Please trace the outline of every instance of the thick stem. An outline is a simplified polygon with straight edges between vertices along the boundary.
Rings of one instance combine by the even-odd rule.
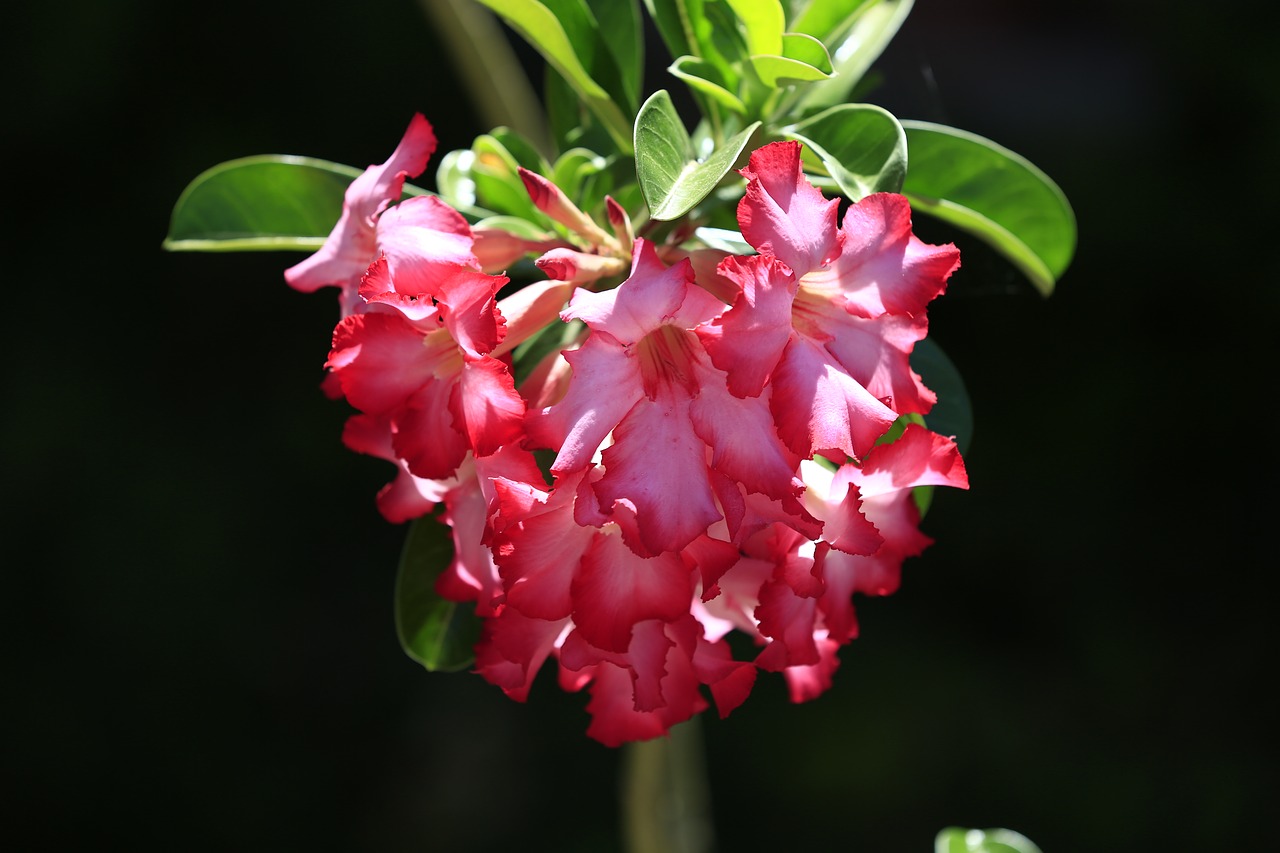
[[[714,835],[703,741],[699,719],[695,718],[673,727],[669,737],[627,744],[622,755],[622,785],[623,827],[627,853],[710,853],[714,848]]]

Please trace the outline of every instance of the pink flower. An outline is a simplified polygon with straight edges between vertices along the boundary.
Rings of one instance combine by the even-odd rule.
[[[666,269],[647,241],[637,240],[631,276],[615,290],[600,293],[578,290],[562,318],[583,320],[592,331],[583,346],[566,355],[574,374],[563,400],[528,417],[527,434],[534,445],[559,449],[552,471],[559,476],[585,470],[601,450],[605,474],[591,486],[605,518],[625,503],[636,516],[636,528],[628,543],[640,554],[651,557],[665,551],[678,552],[723,517],[721,504],[741,501],[740,489],[795,504],[803,485],[794,474],[798,458],[778,441],[765,396],[743,399],[730,395],[724,372],[712,365],[695,331],[723,311],[725,305],[694,284],[692,268],[687,261]]]
[[[719,276],[735,283],[739,291],[731,309],[699,332],[714,364],[728,372],[730,390],[737,396],[755,396],[767,383],[773,387],[772,407],[781,437],[794,453],[807,458],[818,452],[838,462],[863,456],[900,413],[926,413],[936,399],[909,367],[909,352],[926,333],[925,304],[944,290],[947,277],[960,263],[954,246],[928,247],[910,232],[910,209],[904,197],[877,193],[851,207],[836,229],[836,200],[827,200],[803,177],[798,143],[778,142],[755,151],[743,172],[749,183],[738,211],[744,237],[762,253],[752,258],[726,258],[719,267]]]
[[[736,551],[726,543],[707,541],[683,551],[641,557],[624,542],[622,528],[636,521],[606,522],[600,527],[580,524],[581,503],[592,504],[590,481],[600,473],[598,468],[561,477],[552,491],[530,482],[504,478],[494,480],[490,543],[506,593],[501,609],[487,622],[477,650],[477,671],[522,702],[538,669],[551,656],[558,658],[566,690],[590,686],[591,735],[609,745],[657,736],[706,707],[699,688],[707,684],[724,714],[744,700],[755,677],[752,665],[733,661],[726,646],[709,641],[691,611],[701,573],[722,571],[706,564],[737,560]],[[617,517],[628,515],[629,508],[621,507]]]
[[[485,457],[520,438],[524,407],[506,365],[487,354],[504,338],[505,322],[495,303],[496,292],[507,280],[455,265],[433,266],[433,276],[419,275],[420,268],[411,266],[402,280],[393,280],[386,258],[373,263],[358,292],[366,304],[366,312],[345,317],[336,327],[327,364],[346,399],[363,412],[389,420],[393,452],[415,476],[439,480],[451,476],[468,452]]]

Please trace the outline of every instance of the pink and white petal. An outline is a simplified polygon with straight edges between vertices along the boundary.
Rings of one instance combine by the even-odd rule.
[[[505,276],[494,276],[451,265],[438,280],[436,298],[438,302],[443,323],[459,346],[471,357],[477,358],[490,352],[502,339],[505,333],[505,321],[496,304],[496,292],[509,281]]]
[[[545,480],[534,456],[531,452],[517,444],[507,444],[494,453],[487,456],[474,458],[475,473],[485,497],[486,505],[492,506],[496,494],[493,479],[504,478],[509,481],[531,484],[543,490],[546,486]]]
[[[721,720],[726,717],[747,699],[756,679],[757,669],[753,663],[734,660],[727,644],[723,642],[713,642],[699,638],[693,662],[700,680],[709,686]]]
[[[476,646],[476,671],[489,682],[499,687],[510,697],[521,702],[525,701],[536,674],[555,647],[556,641],[567,625],[567,621],[550,621],[530,618],[515,610],[506,607],[496,616],[483,621],[481,637]]]
[[[795,475],[800,458],[780,441],[766,395],[741,399],[728,392],[722,374],[705,368],[699,371],[700,394],[691,402],[689,411],[696,434],[712,451],[711,466],[745,487],[748,492],[762,494],[784,502],[792,501],[804,491],[804,485]]]
[[[769,256],[758,255],[745,258],[730,256],[721,263],[720,273],[738,284],[739,294],[731,309],[696,331],[716,367],[728,373],[728,389],[737,397],[758,396],[769,378],[793,332],[791,310],[796,291],[796,279],[784,265]]]
[[[607,745],[615,746],[627,741],[648,739],[666,734],[671,727],[706,709],[707,703],[699,691],[700,682],[690,660],[692,655],[678,644],[668,650],[661,686],[664,705],[653,711],[635,711],[634,691],[628,689],[631,681],[629,671],[605,662],[597,667],[588,708],[592,721],[587,734]],[[619,676],[626,678],[625,685]]]
[[[407,200],[389,209],[379,217],[375,234],[378,251],[387,258],[390,272],[399,292],[420,296],[435,296],[435,278],[441,269],[453,266],[460,266],[478,271],[479,265],[472,249],[473,240],[469,225],[460,213],[436,196],[418,196]]]
[[[603,451],[602,458],[606,473],[594,489],[604,508],[624,499],[635,507],[640,536],[647,554],[681,550],[721,517],[715,502],[706,460],[707,447],[693,429],[688,398],[672,393],[655,400],[641,399],[614,430],[614,443]]]
[[[860,470],[847,473],[849,477],[856,479],[863,497],[868,498],[922,485],[936,485],[968,489],[967,471],[954,439],[942,436],[916,424],[909,424],[897,440],[877,447],[869,454]]]
[[[798,596],[786,582],[775,580],[764,584],[760,591],[760,602],[755,611],[760,632],[773,640],[756,659],[756,666],[771,671],[780,671],[791,666],[815,664],[819,662],[819,653],[814,641],[815,620],[817,615],[817,601],[813,598]]]
[[[862,318],[842,312],[829,327],[832,337],[826,344],[827,349],[852,377],[899,414],[917,413],[928,414],[936,400],[936,394],[924,386],[920,376],[910,368],[910,355],[916,343],[927,335],[927,321],[923,314],[914,318],[903,315],[886,314],[874,319]]]
[[[447,490],[457,485],[456,479],[442,480],[426,479],[412,475],[393,450],[390,418],[359,414],[348,418],[344,426],[342,439],[345,446],[356,452],[373,456],[395,463],[397,470],[395,478],[378,492],[376,500],[380,512],[391,523],[402,523],[430,512],[443,498]]]
[[[914,316],[924,313],[928,302],[945,291],[947,279],[960,265],[959,253],[954,245],[933,246],[922,242],[911,233],[911,210],[905,196],[879,192],[866,197],[847,210],[841,228],[842,252],[827,269],[811,274],[815,282],[837,283],[849,301],[851,309],[868,318],[890,313]]]
[[[420,176],[436,147],[436,138],[430,125],[421,114],[415,114],[393,154],[382,165],[371,165],[349,185],[344,195],[343,212],[321,249],[285,272],[286,281],[297,290],[311,292],[328,285],[344,286],[357,281],[377,253],[374,235],[374,219],[391,202],[399,199],[406,176]]]
[[[920,513],[909,489],[864,499],[864,511],[880,532],[885,542],[875,556],[887,560],[895,560],[900,564],[904,558],[921,554],[934,541],[919,530]]]
[[[487,617],[495,615],[495,606],[502,601],[503,593],[502,583],[490,549],[483,544],[488,516],[488,510],[478,480],[473,475],[445,494],[445,511],[442,517],[451,527],[454,544],[454,556],[449,571],[476,589],[477,615]]]
[[[582,558],[580,568],[571,585],[574,623],[589,643],[605,650],[622,652],[628,650],[634,625],[649,618],[670,622],[688,612],[693,592],[692,574],[677,554],[667,553],[651,558],[638,557],[617,535],[595,534],[593,542]]]
[[[403,405],[396,410],[392,418],[392,443],[394,454],[403,461],[412,474],[428,479],[444,479],[452,477],[465,458],[469,448],[466,438],[458,429],[448,404],[453,388],[453,383],[435,380],[427,383]]]
[[[525,423],[529,446],[560,449],[552,469],[557,475],[588,467],[604,439],[643,396],[639,365],[616,340],[606,334],[593,333],[579,349],[564,354],[574,373],[567,392],[557,404],[542,410],[530,410]]]
[[[522,436],[525,411],[524,401],[515,390],[514,381],[506,364],[486,356],[477,358],[468,357],[449,397],[449,408],[454,416],[454,422],[464,433],[470,447],[477,456],[488,456],[504,445],[518,441]]]
[[[507,593],[507,604],[532,617],[547,619],[567,618],[572,610],[570,587],[582,557],[590,545],[597,531],[577,525],[573,517],[573,488],[558,489],[547,496],[530,501],[528,488],[505,479],[494,480],[495,498],[493,506],[495,518],[491,543]]]
[[[842,482],[844,493],[831,493],[825,499],[811,491],[805,493],[805,503],[809,510],[824,522],[822,540],[841,551],[851,554],[869,555],[875,553],[882,546],[884,539],[873,523],[865,515],[862,508],[862,500],[857,485],[851,482]],[[850,469],[855,466],[843,466]]]
[[[616,289],[599,293],[579,289],[562,315],[564,319],[581,319],[595,331],[605,331],[621,344],[631,346],[660,326],[668,324],[677,316],[693,282],[693,267],[685,260],[668,269],[659,260],[650,241],[637,239],[630,276]]]
[[[634,708],[638,711],[653,711],[666,706],[662,691],[662,682],[665,675],[668,653],[676,644],[665,632],[666,623],[656,620],[648,620],[637,624],[634,628],[628,654],[634,682]]]
[[[829,353],[807,340],[796,337],[787,347],[773,377],[771,405],[780,438],[797,454],[807,459],[816,453],[859,457],[865,455],[896,418],[896,414],[849,376]]]
[[[634,686],[629,669],[606,663],[596,666],[590,688],[591,698],[586,707],[592,718],[587,730],[588,736],[610,747],[616,747],[627,742],[652,739],[666,734],[670,728],[660,713],[636,711],[634,707]]]
[[[747,168],[740,171],[749,182],[737,212],[743,237],[762,254],[772,254],[789,266],[798,278],[822,265],[839,250],[836,225],[838,199],[828,199],[804,177],[800,160],[801,144],[793,141],[780,141],[764,146],[752,153]]]
[[[435,377],[436,373],[458,359],[447,347],[425,346],[422,333],[403,317],[393,313],[368,313],[344,318],[334,329],[332,348],[326,365],[336,376],[343,393],[353,406],[367,413],[386,414],[400,406],[421,387]]]
[[[707,248],[689,250],[669,245],[661,245],[656,248],[659,257],[666,264],[673,265],[685,259],[689,260],[694,269],[696,285],[711,294],[721,304],[719,310],[721,312],[737,298],[738,283],[719,275],[719,263],[730,255],[723,250]]]
[[[548,280],[529,284],[498,302],[498,310],[506,322],[506,334],[490,353],[495,357],[502,356],[551,323],[559,321],[559,314],[574,291],[574,285],[562,282]]]
[[[701,580],[704,600],[715,596],[718,592],[717,583],[720,577],[740,559],[741,553],[737,547],[729,542],[703,535],[696,538],[681,552],[682,558],[691,569],[696,569]]]
[[[788,685],[790,698],[793,703],[800,703],[816,699],[830,688],[833,674],[839,666],[839,659],[837,655],[840,644],[828,638],[817,639],[819,658],[818,662],[812,665],[792,666],[782,670]]]

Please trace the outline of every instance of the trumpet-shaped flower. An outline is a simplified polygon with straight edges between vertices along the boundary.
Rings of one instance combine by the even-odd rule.
[[[507,280],[455,265],[439,265],[434,277],[417,274],[421,268],[410,267],[410,273],[395,281],[385,257],[372,264],[359,289],[367,311],[345,317],[335,329],[328,366],[345,397],[360,411],[389,419],[394,453],[416,477],[440,480],[451,476],[468,452],[484,457],[520,437],[524,407],[506,365],[488,354],[503,338],[506,324],[494,301],[498,289]]]
[[[802,175],[799,143],[779,142],[754,151],[743,174],[749,181],[737,213],[744,237],[762,253],[752,258],[726,258],[719,267],[720,278],[734,282],[739,290],[730,310],[698,331],[713,362],[728,373],[730,391],[739,396],[756,395],[767,383],[773,387],[772,406],[780,435],[792,451],[806,458],[818,452],[838,462],[864,456],[900,413],[927,412],[936,399],[909,366],[909,353],[926,332],[925,305],[945,288],[946,279],[959,264],[954,246],[930,247],[910,233],[910,209],[903,196],[875,194],[850,207],[838,229],[836,200],[828,200]]]
[[[605,474],[592,488],[606,517],[621,503],[633,509],[638,523],[629,544],[645,557],[682,549],[723,517],[721,504],[739,499],[739,488],[794,504],[803,486],[794,474],[798,458],[778,440],[766,396],[742,399],[729,394],[725,373],[713,366],[695,331],[724,310],[725,305],[694,284],[692,267],[686,260],[671,268],[664,267],[648,241],[637,240],[631,276],[616,289],[599,294],[579,289],[562,317],[583,320],[592,332],[581,348],[566,355],[574,373],[565,397],[556,404],[531,414],[526,429],[534,444],[559,449],[552,471],[558,475],[584,470],[601,449]]]

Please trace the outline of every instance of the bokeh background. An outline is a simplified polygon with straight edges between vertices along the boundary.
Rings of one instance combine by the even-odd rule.
[[[280,279],[291,254],[171,255],[159,250],[172,204],[191,177],[222,160],[258,153],[303,153],[363,167],[386,158],[414,110],[426,113],[448,151],[484,131],[431,25],[414,0],[230,0],[217,4],[73,0],[18,4],[5,28],[5,339],[2,436],[5,666],[4,847],[16,850],[616,850],[618,753],[586,739],[585,696],[560,694],[548,672],[521,706],[470,674],[426,674],[397,647],[390,598],[403,531],[378,517],[372,499],[391,469],[340,447],[344,409],[317,389],[335,311],[332,296],[295,294]],[[814,704],[789,706],[780,678],[762,676],[751,699],[727,720],[703,719],[719,850],[925,851],[944,825],[1013,827],[1050,852],[1267,849],[1277,794],[1269,689],[1275,673],[1274,419],[1277,299],[1272,260],[1277,54],[1267,29],[1195,4],[921,0],[878,66],[885,84],[869,97],[902,117],[937,120],[990,137],[1030,158],[1061,184],[1080,219],[1079,255],[1052,299],[1044,300],[971,239],[960,242],[966,264],[931,311],[932,333],[965,375],[976,411],[969,493],[939,494],[924,526],[938,544],[907,566],[901,592],[860,606],[863,636],[845,651],[834,689]],[[951,238],[918,219],[924,237]]]

